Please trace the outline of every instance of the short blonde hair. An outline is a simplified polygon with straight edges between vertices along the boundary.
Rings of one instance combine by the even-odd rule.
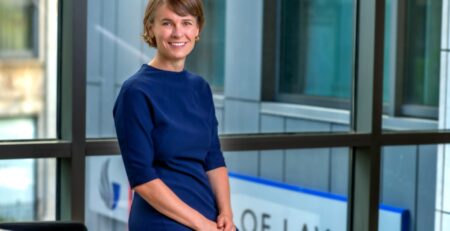
[[[201,32],[205,21],[203,10],[203,5],[201,0],[149,0],[146,9],[143,21],[143,32],[142,36],[145,42],[151,47],[155,47],[157,46],[155,37],[151,37],[148,32],[154,22],[155,13],[158,8],[159,7],[164,4],[168,4],[166,5],[177,14],[182,16],[191,15],[197,19],[197,23]]]

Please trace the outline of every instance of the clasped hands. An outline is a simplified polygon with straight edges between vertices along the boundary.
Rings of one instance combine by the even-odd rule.
[[[214,222],[209,220],[205,222],[203,227],[197,231],[236,231],[236,228],[233,222],[232,215],[230,214],[225,214],[221,213],[217,218],[217,222]]]

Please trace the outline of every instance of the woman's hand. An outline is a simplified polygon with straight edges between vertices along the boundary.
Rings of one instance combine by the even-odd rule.
[[[217,206],[218,204],[219,215],[217,218],[217,226],[220,230],[227,231],[235,231],[236,229],[233,220],[232,210],[231,208],[230,191],[228,173],[226,167],[219,167],[206,172],[208,176],[211,185],[216,198]]]
[[[217,222],[217,228],[218,226],[219,230],[228,231],[236,231],[235,224],[234,226],[232,215],[230,214],[222,213],[218,215]]]
[[[209,220],[207,219],[205,219],[200,225],[197,229],[194,230],[199,231],[221,231],[224,229],[219,229],[217,223]]]

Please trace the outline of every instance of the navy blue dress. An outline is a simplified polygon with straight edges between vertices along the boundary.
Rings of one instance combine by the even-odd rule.
[[[157,178],[161,179],[180,199],[212,221],[216,221],[218,210],[215,198],[205,172],[226,165],[220,147],[217,129],[218,124],[215,113],[210,86],[204,79],[187,71],[174,72],[157,69],[144,63],[139,71],[124,82],[114,106],[113,112],[118,140],[129,183],[132,188]],[[178,231],[191,229],[161,214],[148,204],[139,194],[135,193],[132,204],[129,220],[129,230]]]

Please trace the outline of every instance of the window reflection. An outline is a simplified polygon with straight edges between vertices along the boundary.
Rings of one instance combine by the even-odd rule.
[[[206,23],[201,33],[201,39],[199,43],[197,43],[195,48],[186,61],[186,68],[191,71],[198,74],[208,80],[208,81],[215,92],[223,92],[224,86],[224,69],[225,65],[224,61],[225,57],[225,10],[226,0],[204,0],[203,2],[205,13]]]
[[[353,2],[346,0],[326,1],[288,0],[284,0],[282,6],[281,47],[280,66],[281,64],[280,82],[280,86],[279,90],[280,94],[295,94],[311,96],[329,97],[333,98],[349,100],[351,92],[351,84],[353,48]]]

